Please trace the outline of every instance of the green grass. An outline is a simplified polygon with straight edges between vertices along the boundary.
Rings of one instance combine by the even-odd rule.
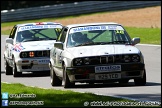
[[[130,100],[126,99],[118,98],[107,96],[96,95],[91,93],[82,93],[76,92],[69,90],[63,90],[49,89],[45,89],[36,87],[32,87],[26,86],[22,84],[18,83],[12,83],[10,84],[1,82],[1,93],[8,92],[9,95],[17,94],[17,95],[24,94],[33,94],[37,96],[34,98],[15,98],[17,97],[12,98],[9,96],[9,102],[14,101],[25,101],[23,102],[32,101],[43,101],[44,105],[8,105],[11,106],[17,107],[22,106],[33,107],[37,106],[48,107],[84,107],[85,102],[88,102],[89,104],[89,105],[86,106],[90,106],[90,103],[91,102],[98,102],[102,103],[107,102],[117,102],[116,106],[123,102],[136,102],[137,105],[137,101]],[[138,106],[141,107],[160,107],[157,105],[153,106]],[[102,104],[97,104],[100,105]],[[129,107],[128,105],[127,107]]]
[[[140,37],[141,41],[140,43],[145,44],[154,44],[161,45],[161,28],[141,28],[129,27],[125,27],[125,28],[130,36],[132,37],[130,38],[136,37]]]
[[[74,92],[70,90],[64,90],[48,89],[44,89],[36,87],[31,87],[23,85],[24,84],[14,83],[10,84],[4,83],[1,82],[1,93],[6,92],[8,92],[8,94],[35,94],[36,96],[36,98],[9,98],[9,101],[44,101],[44,106],[48,106],[65,107],[84,107],[84,102],[102,101],[103,102],[110,101],[114,101],[118,102],[120,101],[133,102],[133,101],[125,99],[120,98],[116,98],[107,96],[101,96],[90,93],[84,93]]]

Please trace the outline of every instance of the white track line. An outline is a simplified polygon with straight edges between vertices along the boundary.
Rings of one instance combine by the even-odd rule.
[[[148,44],[136,44],[138,47],[138,45],[145,46],[157,46],[161,47],[161,45]]]

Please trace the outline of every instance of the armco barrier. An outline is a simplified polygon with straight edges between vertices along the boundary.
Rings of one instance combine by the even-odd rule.
[[[78,2],[65,4],[54,5],[35,7],[31,8],[27,8],[12,10],[7,10],[7,12],[1,11],[1,22],[6,22],[23,20],[36,19],[45,18],[58,17],[74,15],[91,13],[108,11],[112,11],[128,9],[140,8],[152,6],[161,6],[161,1],[86,1],[82,2]]]

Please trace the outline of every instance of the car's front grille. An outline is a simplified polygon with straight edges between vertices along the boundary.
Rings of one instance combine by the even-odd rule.
[[[73,64],[74,66],[85,65],[97,65],[104,64],[119,63],[129,63],[140,62],[140,56],[137,54],[124,54],[126,55],[122,54],[124,55],[120,54],[122,55],[108,55],[100,56],[86,57],[86,59],[89,58],[89,62],[88,64],[86,60],[86,64],[84,64],[85,62],[84,63],[85,58],[83,57],[84,58],[79,58],[79,59],[83,61],[80,61],[80,64],[76,64],[79,62],[74,61],[78,59],[78,58],[77,58],[73,60]]]
[[[100,57],[91,57],[90,59],[90,63],[91,65],[100,64]]]
[[[35,51],[35,57],[49,57],[49,51]]]
[[[21,52],[20,54],[20,58],[27,58],[40,57],[50,57],[50,50],[44,50],[42,51],[29,51]]]

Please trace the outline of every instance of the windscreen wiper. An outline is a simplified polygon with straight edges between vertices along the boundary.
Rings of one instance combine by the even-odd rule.
[[[117,44],[115,43],[119,44],[122,43],[126,44],[130,44],[130,42],[128,41],[115,41],[111,42]]]
[[[26,42],[33,41],[39,41],[35,39],[25,39],[27,40],[23,40],[22,42]]]
[[[85,42],[87,43],[83,43],[75,46],[76,47],[80,46],[93,45],[97,45],[102,43],[100,42]]]

